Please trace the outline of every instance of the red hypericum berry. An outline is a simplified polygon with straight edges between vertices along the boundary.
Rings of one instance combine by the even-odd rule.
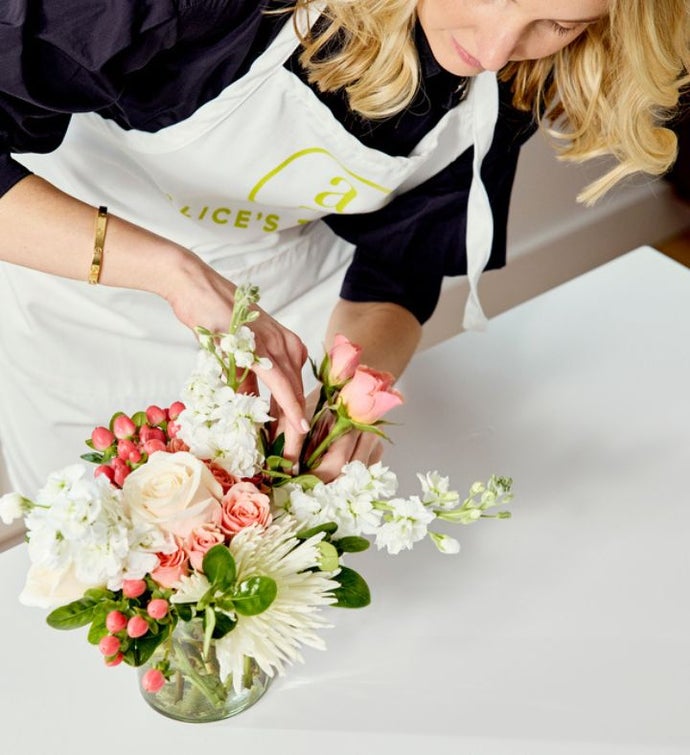
[[[135,639],[143,636],[149,631],[149,626],[146,620],[142,616],[136,615],[129,619],[127,626],[127,635],[130,637]]]
[[[111,483],[114,481],[114,471],[112,467],[108,465],[104,464],[97,467],[94,472],[94,478],[100,475],[104,475]]]
[[[154,453],[158,451],[167,451],[167,446],[165,442],[161,440],[155,439],[146,441],[143,445],[143,451],[149,456]]]
[[[146,591],[147,587],[146,582],[143,580],[127,579],[123,581],[122,588],[123,595],[127,598],[136,598],[142,595]]]
[[[121,646],[120,640],[112,634],[110,634],[103,637],[99,642],[99,650],[103,655],[108,657],[116,655],[119,651]]]
[[[156,694],[164,685],[166,680],[161,671],[157,669],[148,669],[141,678],[141,686],[146,692]]]
[[[121,611],[114,610],[107,613],[105,624],[108,631],[115,633],[123,630],[127,624],[127,618]]]
[[[148,425],[143,425],[139,430],[139,440],[142,444],[152,440],[166,441],[166,434],[160,427],[152,427]]]
[[[119,665],[123,660],[124,657],[122,653],[118,653],[111,657],[107,657],[104,659],[107,666],[111,667]]]
[[[161,598],[157,598],[150,601],[147,607],[147,611],[148,615],[157,620],[165,617],[168,613],[169,605],[167,600]]]

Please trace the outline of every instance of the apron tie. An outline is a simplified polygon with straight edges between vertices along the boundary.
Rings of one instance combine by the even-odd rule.
[[[488,196],[481,177],[481,169],[483,160],[490,148],[498,113],[498,90],[495,73],[486,71],[477,76],[471,85],[474,90],[472,113],[472,126],[474,150],[472,180],[468,200],[466,230],[467,273],[470,290],[464,313],[463,326],[466,330],[486,330],[487,319],[483,311],[478,294],[478,281],[490,257],[493,239],[493,216]]]

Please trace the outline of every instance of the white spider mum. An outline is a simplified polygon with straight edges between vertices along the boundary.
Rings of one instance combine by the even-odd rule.
[[[301,644],[325,650],[325,642],[315,631],[330,626],[320,614],[321,607],[335,602],[332,591],[340,585],[331,578],[332,572],[307,571],[318,564],[320,534],[300,543],[295,536],[298,526],[292,517],[284,516],[265,530],[253,525],[242,530],[232,539],[229,548],[236,562],[238,583],[249,576],[260,575],[272,578],[277,584],[277,596],[267,610],[255,616],[238,616],[237,626],[215,644],[222,677],[233,674],[233,685],[240,691],[245,657],[253,657],[261,668],[272,678],[276,670],[282,676],[285,664],[304,660],[298,651]]]

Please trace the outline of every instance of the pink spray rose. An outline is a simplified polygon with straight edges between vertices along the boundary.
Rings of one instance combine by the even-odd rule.
[[[225,543],[225,536],[216,523],[207,523],[199,526],[192,531],[187,537],[185,541],[184,546],[192,566],[196,571],[203,572],[202,566],[203,558],[207,551],[215,545]]]
[[[216,479],[221,485],[224,494],[234,485],[239,482],[239,479],[223,468],[217,465],[212,462],[206,461],[206,464]]]
[[[150,574],[151,578],[157,582],[160,586],[167,588],[172,588],[181,578],[189,573],[189,556],[184,548],[181,545],[178,550],[172,553],[166,554],[157,554],[159,559],[159,564]]]
[[[263,493],[251,482],[243,481],[231,486],[223,498],[221,504],[222,513],[220,527],[226,535],[231,536],[243,529],[255,523],[263,527],[267,527],[271,523],[270,502],[269,497]]]
[[[361,424],[373,424],[391,409],[403,403],[403,396],[393,388],[394,377],[390,373],[378,371],[365,366],[359,366],[356,370],[354,376],[341,390],[339,400],[346,409],[350,419]]]
[[[330,385],[340,385],[352,378],[359,363],[361,352],[361,347],[351,342],[343,334],[336,334],[334,338],[334,343],[328,354],[328,360],[329,368],[327,380]]]

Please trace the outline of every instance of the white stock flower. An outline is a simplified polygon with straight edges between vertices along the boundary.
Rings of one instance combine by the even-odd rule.
[[[418,472],[417,476],[421,484],[422,490],[422,499],[423,503],[439,509],[450,509],[455,507],[459,501],[459,495],[457,491],[453,490],[449,490],[449,478],[440,475],[437,471],[425,473],[425,476]]]
[[[429,536],[440,552],[444,554],[457,554],[460,550],[460,544],[458,540],[449,536],[442,534],[433,532],[429,532]]]
[[[318,535],[301,543],[294,537],[301,527],[287,514],[266,529],[254,525],[240,531],[232,540],[229,547],[236,563],[238,582],[257,574],[269,577],[276,582],[277,594],[272,604],[264,612],[254,616],[239,616],[236,627],[215,644],[223,678],[232,673],[236,689],[241,685],[244,656],[253,657],[264,671],[272,677],[276,671],[283,675],[285,664],[302,659],[299,650],[300,644],[323,649],[325,644],[315,631],[330,626],[320,615],[321,608],[334,602],[332,591],[339,586],[327,573],[311,569],[319,564],[318,543],[322,536]]]
[[[328,483],[317,483],[314,488],[304,491],[297,484],[285,486],[289,493],[289,501],[282,503],[282,508],[292,514],[300,523],[304,530],[327,522],[335,522],[338,526],[337,537],[367,535],[375,535],[381,523],[382,511],[375,505],[378,500],[385,499],[394,493],[397,487],[397,477],[379,462],[369,467],[359,461],[354,461],[343,466],[341,474],[334,480]]]
[[[32,564],[22,598],[30,604],[48,606],[78,597],[86,588],[107,585],[114,589],[120,586],[127,565],[137,556],[132,550],[132,525],[120,503],[121,492],[110,485],[106,476],[90,477],[83,465],[72,465],[50,475],[45,485],[37,494],[37,504],[26,516],[29,542],[28,549]]]
[[[397,554],[403,549],[412,549],[414,543],[424,538],[427,534],[427,526],[436,516],[423,505],[418,497],[414,496],[407,499],[393,499],[387,503],[392,509],[387,515],[387,520],[381,526],[376,534],[376,544],[379,549],[386,548],[389,554]]]
[[[4,524],[9,525],[14,521],[23,517],[25,512],[25,499],[19,493],[11,492],[0,497],[0,518]]]

